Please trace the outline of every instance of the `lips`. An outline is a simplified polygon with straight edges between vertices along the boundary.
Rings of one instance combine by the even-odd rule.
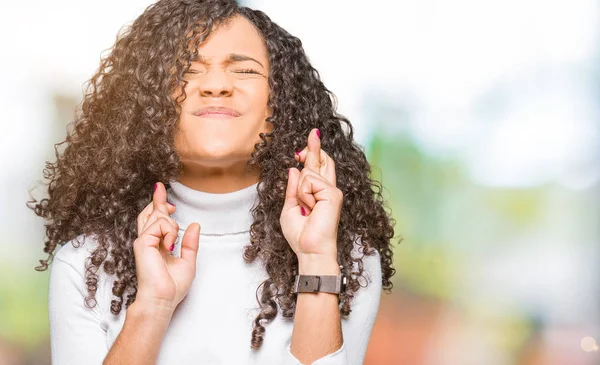
[[[225,116],[238,117],[242,114],[233,109],[224,107],[206,107],[198,110],[193,113],[194,115],[199,117],[204,116]]]

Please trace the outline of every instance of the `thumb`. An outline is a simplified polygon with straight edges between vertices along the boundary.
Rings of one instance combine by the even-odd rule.
[[[297,189],[300,173],[300,171],[296,168],[290,168],[288,174],[288,179],[283,210],[287,210],[298,206],[297,195]]]
[[[196,260],[199,244],[200,225],[197,223],[193,223],[188,226],[185,232],[182,240],[181,251],[181,258],[189,262],[194,265],[196,264]]]

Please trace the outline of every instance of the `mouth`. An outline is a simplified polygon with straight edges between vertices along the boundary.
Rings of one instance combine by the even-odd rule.
[[[207,107],[196,110],[193,115],[200,117],[237,117],[241,116],[241,113],[233,109],[224,107]]]

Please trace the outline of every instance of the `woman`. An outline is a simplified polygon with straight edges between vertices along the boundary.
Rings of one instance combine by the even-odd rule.
[[[334,100],[307,59],[300,41],[272,22],[264,13],[243,7],[230,0],[161,0],[147,9],[120,37],[88,85],[88,90],[62,150],[57,149],[57,160],[46,167],[49,198],[30,202],[37,215],[47,219],[44,251],[49,255],[37,269],[44,270],[53,262],[50,278],[49,307],[53,364],[362,364],[378,307],[381,289],[391,290],[393,222],[385,211],[380,186],[369,178],[370,168],[360,147],[354,141],[350,122],[335,112]]]

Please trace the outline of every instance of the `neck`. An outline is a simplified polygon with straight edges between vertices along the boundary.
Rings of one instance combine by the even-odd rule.
[[[234,235],[248,232],[253,221],[251,210],[258,202],[258,182],[238,190],[226,193],[212,193],[193,189],[177,181],[170,181],[168,192],[169,199],[176,207],[176,211],[171,215],[179,224],[181,230],[185,230],[193,221],[201,224],[201,236],[221,235],[223,234]],[[241,236],[244,240],[247,236]],[[206,241],[206,237],[202,239]]]
[[[247,168],[247,161],[242,162],[237,162],[227,167],[217,166],[206,166],[195,164],[184,164],[183,171],[177,179],[178,182],[194,190],[209,193],[222,194],[241,190],[259,182],[259,171]]]

